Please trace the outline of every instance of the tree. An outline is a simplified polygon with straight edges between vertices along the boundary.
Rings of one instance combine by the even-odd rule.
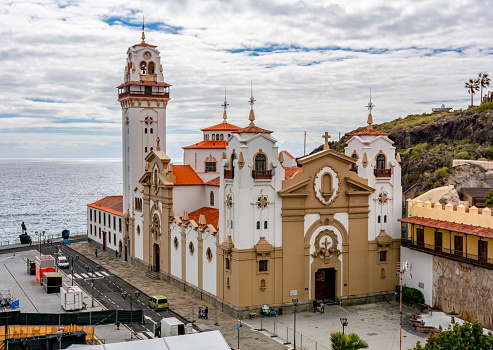
[[[489,350],[493,348],[493,336],[485,335],[483,333],[483,325],[476,320],[472,323],[465,322],[463,325],[456,323],[452,328],[450,324],[446,331],[440,331],[439,335],[437,336],[430,335],[424,347],[418,342],[416,346],[413,350],[436,350],[434,349],[447,350],[463,349],[474,350]]]
[[[330,338],[333,350],[355,350],[365,348],[369,348],[368,343],[361,339],[357,334],[353,333],[347,334],[343,334],[340,332],[331,333]]]
[[[481,90],[481,104],[483,101],[483,87],[486,89],[490,84],[490,79],[487,73],[479,73],[478,77]]]
[[[493,189],[492,189],[487,193],[486,198],[485,206],[488,207],[493,207]]]
[[[470,79],[468,80],[470,81],[465,83],[465,87],[471,95],[471,108],[473,105],[473,96],[479,89],[479,79],[474,79],[476,80]]]

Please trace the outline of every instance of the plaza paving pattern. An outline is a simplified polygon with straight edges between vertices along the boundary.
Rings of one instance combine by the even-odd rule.
[[[345,331],[356,333],[369,343],[371,349],[399,349],[399,306],[397,302],[390,302],[346,307],[332,306],[326,308],[325,314],[307,312],[297,313],[297,332],[303,334],[304,340],[304,346],[308,349],[314,349],[317,341],[318,350],[330,349],[330,342],[329,337],[331,332],[341,331],[340,317],[347,317],[349,324]],[[232,348],[237,349],[237,320],[217,310],[217,320],[219,325],[215,326],[215,311],[212,306],[189,294],[172,284],[163,281],[148,279],[143,271],[117,258],[111,254],[98,250],[98,258],[94,254],[95,247],[86,242],[77,242],[69,247],[96,262],[109,271],[149,295],[163,294],[169,297],[171,309],[186,318],[194,320],[198,323],[205,324],[214,329],[219,329]],[[285,340],[287,331],[289,335],[289,341],[292,342],[293,326],[293,313],[273,318],[263,318],[263,327],[268,332],[260,332],[255,329],[260,329],[260,320],[243,320],[247,324],[240,329],[240,349],[287,349],[291,346],[285,346],[281,343]],[[402,349],[409,349],[415,346],[417,340],[426,341],[423,337],[403,330],[403,344]],[[197,320],[198,308],[209,306],[209,320]],[[277,341],[271,338],[275,320],[279,336]],[[412,313],[411,309],[406,307],[403,314],[408,315]],[[301,339],[297,335],[297,346],[301,345]]]

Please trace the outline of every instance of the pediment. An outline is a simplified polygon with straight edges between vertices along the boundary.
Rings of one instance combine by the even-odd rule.
[[[348,188],[346,192],[348,194],[362,194],[366,193],[370,194],[376,191],[375,190],[375,189],[363,182],[358,179],[354,179],[350,177],[345,177],[345,181],[348,186]]]
[[[308,196],[310,192],[308,187],[311,182],[311,177],[308,178],[299,182],[296,182],[290,186],[283,189],[278,192],[279,196]],[[295,181],[299,179],[297,179],[292,178],[288,180],[293,180]]]

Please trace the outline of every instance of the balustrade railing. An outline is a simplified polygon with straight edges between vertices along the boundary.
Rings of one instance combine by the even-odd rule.
[[[234,177],[234,170],[224,169],[224,178],[227,179],[233,179]]]
[[[377,177],[391,177],[391,169],[374,169],[374,175]]]
[[[252,170],[252,177],[255,179],[271,179],[272,177],[272,170]]]

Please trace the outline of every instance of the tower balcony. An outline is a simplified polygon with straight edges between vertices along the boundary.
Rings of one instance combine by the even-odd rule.
[[[391,169],[374,169],[374,175],[378,178],[387,178],[391,177]]]
[[[129,81],[117,87],[118,89],[118,100],[130,97],[139,97],[164,98],[169,99],[169,89],[170,85],[164,82],[144,81]]]
[[[272,179],[272,170],[252,170],[252,178],[257,179]]]
[[[169,91],[125,91],[118,94],[118,99],[121,99],[129,97],[154,97],[165,98],[169,98]]]
[[[224,169],[224,178],[227,179],[233,179],[234,177],[234,169]]]

